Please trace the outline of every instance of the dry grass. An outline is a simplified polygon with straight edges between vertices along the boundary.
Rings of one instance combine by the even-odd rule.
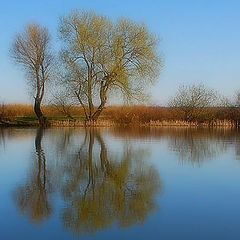
[[[105,117],[114,121],[125,124],[138,123],[149,123],[152,121],[168,121],[176,119],[179,119],[176,113],[177,112],[172,109],[164,107],[152,106],[111,106],[107,108],[106,107],[104,114]]]
[[[171,108],[154,106],[138,106],[110,106],[105,109],[99,120],[95,125],[100,126],[107,125],[107,126],[115,124],[135,124],[151,126],[194,126],[199,124],[204,125],[209,125],[211,121],[212,126],[232,126],[239,118],[240,113],[233,109],[221,109],[217,108],[207,109],[201,118],[197,119],[191,123],[184,121],[183,114],[175,109]],[[75,119],[70,119],[66,116],[54,106],[49,105],[42,108],[44,113],[54,126],[83,126],[84,114],[82,108],[78,106],[73,106],[71,109],[71,115]],[[4,105],[5,114],[10,121],[28,121],[30,122],[36,120],[32,105],[16,104]]]
[[[121,122],[126,123],[138,121],[143,122],[148,122],[151,120],[168,120],[174,118],[174,113],[171,109],[162,107],[146,106],[108,106],[104,111],[101,118],[106,118],[120,121]],[[33,106],[29,105],[19,104],[9,104],[5,106],[6,110],[11,116],[16,117],[33,117],[34,115]],[[50,106],[43,106],[42,110],[47,117],[63,116],[62,112],[53,106],[49,105]],[[82,108],[78,106],[74,106],[71,110],[71,116],[83,116],[83,112]]]
[[[106,120],[100,120],[93,122],[89,122],[85,123],[84,121],[74,120],[53,120],[55,121],[50,121],[50,125],[56,127],[109,127],[116,126],[116,124],[114,122]]]
[[[33,107],[31,105],[17,104],[7,104],[9,105],[5,105],[5,107],[7,114],[8,115],[12,117],[20,117],[27,116],[25,117],[29,116],[27,117],[31,116],[35,116],[34,115]]]
[[[13,118],[20,117],[35,117],[34,110],[32,105],[22,104],[9,104],[5,105],[5,110],[7,114]],[[57,109],[56,107],[49,105],[48,106],[44,106],[43,105],[42,110],[47,117],[52,117],[63,116],[62,112]],[[84,114],[81,108],[77,106],[74,106],[72,109],[71,114],[76,116]]]

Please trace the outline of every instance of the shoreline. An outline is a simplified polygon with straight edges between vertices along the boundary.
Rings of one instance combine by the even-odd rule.
[[[233,121],[225,120],[218,120],[210,123],[206,122],[201,123],[195,122],[190,122],[175,120],[162,120],[152,121],[144,123],[140,122],[120,123],[114,122],[116,121],[106,120],[101,120],[94,122],[89,122],[85,123],[84,121],[78,120],[49,120],[49,126],[47,127],[118,127],[120,126],[131,127],[135,126],[140,127],[168,127],[191,128],[233,128],[237,129],[238,128],[234,122]],[[0,128],[17,127],[39,127],[39,126],[38,122],[34,121],[17,121],[9,122],[11,121],[7,122],[4,122],[0,123]]]

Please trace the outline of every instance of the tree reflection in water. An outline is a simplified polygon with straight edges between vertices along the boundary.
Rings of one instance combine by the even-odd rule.
[[[137,150],[127,143],[123,145],[123,150],[117,154],[112,154],[105,143],[99,131],[95,129],[89,129],[86,133],[85,139],[76,154],[67,159],[63,167],[64,177],[66,180],[62,186],[62,192],[66,205],[63,211],[63,220],[66,227],[76,232],[93,232],[107,227],[114,223],[118,222],[120,226],[125,227],[138,223],[142,223],[150,213],[156,209],[155,196],[160,186],[159,176],[157,171],[153,167],[146,165],[143,160],[146,156],[142,150]]]
[[[182,164],[190,164],[194,166],[199,166],[206,161],[214,158],[225,151],[231,146],[234,146],[236,150],[236,157],[240,156],[240,135],[239,131],[233,129],[215,128],[187,128],[181,127],[173,128],[175,127],[145,128],[142,127],[138,128],[118,128],[114,131],[116,136],[120,136],[126,138],[144,139],[157,140],[166,140],[168,145],[169,149],[177,154],[179,159]]]
[[[150,214],[154,212],[157,207],[155,199],[156,195],[161,188],[160,178],[157,170],[147,161],[148,151],[137,146],[132,139],[165,139],[171,149],[177,153],[182,162],[200,165],[206,160],[213,158],[230,147],[235,149],[235,155],[239,156],[240,136],[238,131],[222,130],[213,130],[185,129],[171,130],[162,128],[153,132],[146,129],[139,131],[135,129],[131,132],[129,129],[124,132],[111,131],[111,135],[103,135],[99,129],[91,129],[81,130],[75,129],[45,130],[46,136],[42,145],[43,129],[37,129],[35,140],[35,156],[26,182],[18,187],[14,194],[17,206],[31,221],[40,222],[51,216],[53,209],[57,209],[60,202],[60,218],[67,229],[80,234],[91,233],[108,228],[117,223],[120,227],[127,227],[144,222]],[[26,131],[18,131],[14,130],[8,131],[2,130],[0,134],[0,145],[11,138],[22,137],[26,135]],[[112,141],[112,137],[118,137],[125,133],[121,140]]]
[[[230,136],[225,135],[221,132],[208,130],[190,129],[183,129],[180,131],[176,131],[174,135],[173,133],[170,137],[169,145],[170,149],[177,153],[182,163],[190,162],[194,165],[201,165],[204,161],[212,159],[216,157],[217,155],[222,153],[227,150],[228,144],[227,138]]]
[[[0,128],[0,149],[2,145],[4,148],[5,144],[5,130],[2,128]]]
[[[24,214],[28,215],[31,220],[38,222],[45,219],[50,216],[52,212],[52,208],[50,203],[49,196],[51,189],[50,181],[49,176],[49,172],[46,167],[46,160],[44,151],[43,151],[41,143],[43,135],[43,128],[38,128],[35,139],[35,149],[36,153],[34,158],[33,167],[30,176],[28,176],[28,181],[22,186],[18,188],[15,194],[16,201],[19,208]]]
[[[65,227],[76,233],[91,233],[111,226],[112,224],[117,223],[122,227],[127,227],[134,224],[143,223],[150,214],[157,209],[155,198],[161,187],[158,171],[146,162],[147,152],[124,139],[117,147],[117,151],[111,144],[106,144],[104,138],[98,129],[87,129],[84,136],[73,131],[62,131],[54,145],[51,142],[51,151],[55,145],[56,152],[55,155],[56,160],[54,164],[47,162],[41,142],[43,135],[43,129],[38,129],[35,140],[36,159],[29,175],[27,183],[16,190],[15,197],[19,209],[31,219],[36,222],[45,219],[51,215],[54,202],[49,200],[53,189],[49,183],[55,181],[54,190],[62,198],[64,206],[60,210],[61,214],[61,218]]]

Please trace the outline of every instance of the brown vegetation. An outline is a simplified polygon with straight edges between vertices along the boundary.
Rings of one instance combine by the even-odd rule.
[[[112,126],[113,124],[124,125],[132,125],[165,126],[229,126],[231,127],[239,125],[240,113],[239,109],[235,107],[217,107],[207,108],[191,122],[185,120],[185,114],[178,109],[169,107],[149,106],[144,106],[138,105],[136,106],[110,106],[105,109],[104,113],[98,121],[92,125],[90,121],[88,125],[101,126]],[[43,106],[43,111],[50,121],[52,126],[84,126],[84,110],[79,106],[72,106],[69,113],[71,117],[64,115],[62,111],[54,105]],[[1,119],[5,119],[7,121],[24,121],[29,122],[37,120],[35,116],[33,108],[31,105],[15,104],[4,105],[4,111],[1,115],[1,110],[0,113]]]

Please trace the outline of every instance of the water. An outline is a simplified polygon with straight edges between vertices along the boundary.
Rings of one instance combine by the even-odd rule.
[[[240,239],[240,133],[232,130],[184,129],[169,129],[165,128],[153,129],[142,128],[104,129],[60,129],[0,129],[0,239],[107,239]]]

